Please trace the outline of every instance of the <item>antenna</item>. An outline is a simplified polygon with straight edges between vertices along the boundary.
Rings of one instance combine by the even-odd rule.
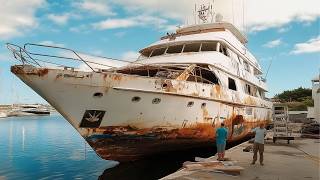
[[[266,72],[265,78],[263,79],[267,79],[267,76],[270,69],[273,61],[276,55],[275,56],[275,52],[271,59],[270,63]]]
[[[201,22],[202,20],[202,23],[207,23],[208,21],[209,16],[211,16],[211,22],[213,19],[214,14],[212,5],[208,4],[208,6],[204,5],[203,3],[200,7],[201,8],[197,11],[198,13],[198,18]]]
[[[194,19],[194,23],[197,24],[196,19],[196,5],[195,3],[195,8],[193,13]]]

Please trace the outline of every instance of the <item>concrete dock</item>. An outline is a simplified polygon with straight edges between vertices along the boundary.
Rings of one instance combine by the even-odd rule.
[[[278,141],[274,144],[271,140],[267,140],[265,145],[264,160],[264,166],[261,166],[258,160],[254,166],[250,164],[252,160],[253,152],[244,152],[243,149],[253,144],[252,143],[246,142],[232,148],[226,151],[226,156],[237,162],[237,165],[244,168],[240,175],[236,176],[233,176],[208,170],[190,170],[183,168],[172,174],[161,179],[166,180],[172,179],[177,180],[232,180],[236,179],[241,180],[320,180],[320,162],[319,158],[320,154],[320,139],[305,139],[299,138],[287,144],[287,141]],[[212,157],[209,159],[213,159],[216,157]]]

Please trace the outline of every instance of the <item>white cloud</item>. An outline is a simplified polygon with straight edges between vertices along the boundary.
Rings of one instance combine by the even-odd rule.
[[[112,29],[121,28],[125,28],[141,26],[151,25],[156,27],[160,29],[165,29],[167,26],[167,20],[158,17],[145,15],[147,16],[140,15],[140,16],[131,17],[127,18],[109,19],[95,23],[92,24],[92,25],[95,29],[102,30]]]
[[[225,20],[232,22],[242,29],[244,24],[251,32],[264,30],[271,28],[279,28],[293,21],[307,22],[311,22],[320,16],[320,0],[309,0],[305,1],[301,0],[267,0],[269,1],[261,0],[215,0],[213,5],[215,12],[223,14]],[[188,18],[190,22],[194,22],[192,14],[195,4],[201,5],[202,3],[206,4],[213,1],[209,0],[160,0],[162,1],[154,0],[111,0],[116,4],[120,5],[125,8],[128,12],[135,13],[140,13],[142,12],[166,18],[175,19],[182,23]]]
[[[65,47],[65,45],[61,43],[56,43],[52,41],[47,41],[49,40],[45,41],[42,41],[38,43],[42,45],[54,46],[61,47]]]
[[[133,51],[129,51],[125,52],[122,56],[121,59],[130,61],[134,61],[135,60],[139,57],[140,53]]]
[[[109,5],[106,1],[101,1],[95,0],[97,1],[89,0],[85,0],[79,3],[75,3],[74,6],[85,11],[88,11],[95,14],[107,16],[112,16],[117,14],[115,13],[114,13]]]
[[[138,25],[138,22],[132,19],[109,19],[96,23],[94,23],[93,26],[96,29],[102,30],[109,29],[122,28],[126,28],[136,26]]]
[[[273,48],[278,46],[282,44],[283,43],[281,39],[278,39],[270,41],[263,45],[264,47]]]
[[[248,0],[246,9],[247,11],[246,17],[249,27],[251,31],[255,31],[264,30],[270,28],[277,28],[289,23],[293,21],[308,22],[314,21],[318,17],[320,17],[320,11],[319,9],[320,5],[320,1],[316,0],[300,1],[302,0],[280,0],[282,1],[274,0],[265,1],[261,0],[260,1],[254,0]]]
[[[309,53],[313,53],[320,52],[320,34],[318,37],[314,38],[311,39],[304,43],[299,43],[295,44],[294,48],[291,52],[291,54],[296,54]]]
[[[48,14],[48,19],[59,25],[65,25],[67,23],[71,16],[69,13],[64,14],[60,15],[54,14]]]
[[[283,27],[277,30],[279,33],[283,33],[287,32],[292,28],[290,27]]]
[[[26,1],[16,0],[11,0],[9,1],[2,1],[0,7],[0,39],[8,39],[17,36],[22,35],[29,30],[33,29],[34,28],[38,26],[37,20],[35,16],[35,12],[36,12],[38,8],[42,8],[40,7],[45,4],[45,0],[30,0]]]

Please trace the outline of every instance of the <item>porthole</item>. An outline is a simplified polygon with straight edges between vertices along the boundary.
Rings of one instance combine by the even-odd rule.
[[[152,100],[152,104],[159,104],[161,101],[161,99],[159,98],[155,98]]]
[[[99,92],[97,92],[93,94],[93,97],[102,97],[103,95],[103,93]]]
[[[205,108],[206,107],[206,103],[202,103],[201,106],[201,108]]]
[[[187,107],[191,107],[195,104],[194,103],[193,101],[189,101],[187,105]]]
[[[141,98],[137,96],[133,96],[135,97],[132,97],[131,101],[134,102],[138,102],[142,99]]]

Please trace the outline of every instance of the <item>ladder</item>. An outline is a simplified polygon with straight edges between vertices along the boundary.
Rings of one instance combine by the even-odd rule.
[[[288,127],[289,119],[288,110],[288,106],[279,104],[274,104],[273,107],[273,122],[274,126],[273,131],[273,142],[275,143],[277,139],[283,139],[288,141],[288,145],[290,142],[290,140],[294,140],[294,137],[290,135],[289,134]]]

